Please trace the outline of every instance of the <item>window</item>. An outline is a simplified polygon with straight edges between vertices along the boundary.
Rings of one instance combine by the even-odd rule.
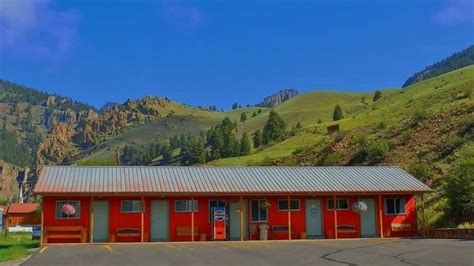
[[[81,210],[80,205],[80,201],[60,200],[62,201],[56,201],[56,218],[59,219],[79,219]]]
[[[198,211],[198,201],[196,200],[176,200],[175,203],[175,212],[191,212],[192,209],[194,213]]]
[[[298,199],[290,199],[290,211],[299,211],[300,209],[300,200]],[[284,199],[280,199],[282,200],[278,200],[278,210],[281,211],[288,211],[288,200]]]
[[[121,203],[121,212],[124,213],[137,213],[142,211],[142,202],[139,200],[122,200]]]
[[[212,222],[213,220],[213,208],[216,207],[226,207],[226,205],[224,201],[218,200],[210,200],[209,203],[209,221]]]
[[[337,205],[337,210],[348,210],[349,208],[349,203],[347,199],[336,199]],[[328,209],[330,210],[334,210],[334,204],[333,199],[329,199],[328,202]]]
[[[254,222],[263,222],[267,221],[268,211],[266,207],[265,209],[265,204],[266,200],[251,200],[251,221]]]
[[[405,199],[403,198],[388,198],[386,199],[385,200],[385,213],[388,214],[405,214]]]

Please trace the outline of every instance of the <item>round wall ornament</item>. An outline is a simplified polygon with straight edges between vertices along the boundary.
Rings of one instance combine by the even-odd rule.
[[[353,203],[352,208],[353,212],[360,213],[367,211],[368,207],[366,202],[361,200],[360,200]]]

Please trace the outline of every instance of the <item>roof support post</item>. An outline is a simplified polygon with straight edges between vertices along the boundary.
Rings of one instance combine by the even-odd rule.
[[[195,233],[194,226],[194,198],[192,195],[191,200],[191,242],[194,242]]]
[[[425,237],[426,235],[425,213],[424,208],[425,210],[424,201],[424,193],[422,193],[421,196],[421,206],[422,222],[421,220],[422,224],[422,236]]]
[[[141,229],[140,240],[142,242],[144,242],[144,219],[145,207],[145,203],[143,195],[141,198],[141,227],[140,231]]]
[[[239,227],[240,241],[242,241],[244,240],[243,223],[243,213],[244,209],[243,198],[241,194],[240,199],[240,209],[239,214],[240,222]]]
[[[42,247],[44,240],[44,209],[43,211],[44,205],[41,211],[41,229],[40,240],[40,244]],[[8,219],[5,219],[6,226],[5,229],[5,239],[6,239],[8,231]]]
[[[338,238],[337,221],[337,202],[335,194],[333,197],[333,202],[334,218],[334,238],[336,239]]]
[[[288,219],[288,240],[291,240],[292,239],[291,230],[291,212],[290,201],[290,197],[289,195],[287,199],[287,203],[288,207],[287,205]]]
[[[383,227],[383,207],[382,196],[380,195],[378,195],[378,208],[379,220],[378,218],[379,224],[379,232],[380,238],[384,238]]]
[[[90,239],[89,240],[90,243],[93,243],[93,239],[94,225],[94,212],[93,208],[94,204],[94,197],[92,196],[90,200],[89,208],[90,218],[89,235]]]

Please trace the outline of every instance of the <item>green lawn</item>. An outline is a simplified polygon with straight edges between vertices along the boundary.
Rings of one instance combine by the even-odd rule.
[[[9,233],[6,239],[3,231],[0,238],[0,263],[7,261],[16,260],[26,256],[30,254],[29,249],[39,247],[39,240],[31,240],[31,233]]]

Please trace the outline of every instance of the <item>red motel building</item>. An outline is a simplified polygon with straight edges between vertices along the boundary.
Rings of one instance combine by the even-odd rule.
[[[81,242],[85,243],[108,242],[194,241],[229,240],[288,239],[386,237],[409,237],[417,235],[420,227],[417,223],[417,206],[422,206],[423,194],[431,189],[398,167],[382,166],[352,167],[152,167],[145,166],[131,167],[100,167],[44,166],[33,191],[44,199],[41,222],[43,230],[42,243]]]

